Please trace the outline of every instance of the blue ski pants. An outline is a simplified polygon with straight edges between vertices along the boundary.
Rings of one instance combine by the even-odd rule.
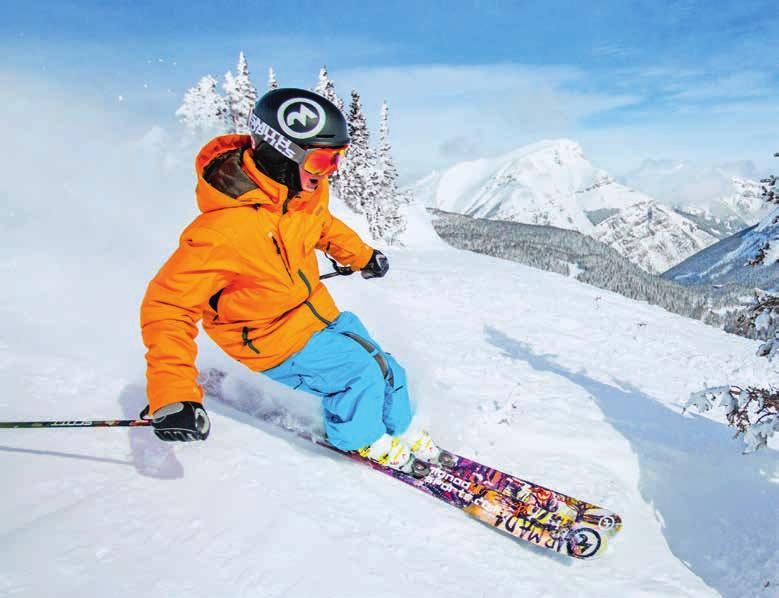
[[[326,328],[313,335],[304,348],[277,366],[262,373],[283,384],[321,397],[324,414],[324,423],[328,441],[339,449],[354,450],[371,444],[385,433],[393,435],[402,434],[409,426],[412,414],[407,388],[405,371],[390,354],[383,352],[356,315],[350,312],[344,312]]]

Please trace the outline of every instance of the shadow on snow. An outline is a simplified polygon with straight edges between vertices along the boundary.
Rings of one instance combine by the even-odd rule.
[[[127,431],[131,454],[131,462],[138,473],[144,476],[159,479],[175,479],[182,478],[184,474],[183,466],[177,458],[172,443],[163,442],[156,438],[153,432],[149,429],[131,429]],[[146,391],[143,386],[135,384],[129,384],[121,392],[118,400],[124,418],[135,419],[143,408],[147,405]]]
[[[779,501],[779,485],[769,480],[768,475],[776,468],[776,452],[769,449],[749,455],[741,455],[741,441],[732,439],[732,430],[721,424],[699,416],[683,417],[627,382],[618,381],[608,384],[592,378],[583,371],[576,372],[566,369],[557,355],[535,353],[529,345],[508,336],[495,328],[485,327],[486,340],[512,359],[525,362],[539,372],[546,372],[565,378],[591,395],[609,423],[629,442],[638,459],[640,471],[639,489],[644,500],[654,507],[659,517],[665,537],[672,552],[706,583],[726,596],[755,595],[776,573],[777,537],[775,508]]]

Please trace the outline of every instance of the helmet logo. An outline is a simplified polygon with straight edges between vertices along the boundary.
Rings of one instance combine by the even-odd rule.
[[[324,109],[316,102],[310,99],[300,97],[287,100],[279,107],[277,114],[278,123],[284,133],[295,139],[306,139],[314,136],[321,132],[326,123],[326,115]]]

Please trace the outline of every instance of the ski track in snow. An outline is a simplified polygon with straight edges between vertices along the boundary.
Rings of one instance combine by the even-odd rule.
[[[392,271],[385,280],[338,279],[329,284],[342,308],[357,312],[379,341],[407,367],[415,400],[441,446],[619,512],[625,527],[602,559],[580,563],[501,536],[458,512],[365,467],[344,460],[269,423],[264,398],[279,391],[260,376],[235,370],[201,333],[201,365],[228,368],[248,389],[238,409],[210,401],[214,432],[208,442],[175,446],[157,442],[149,430],[4,430],[0,461],[5,480],[0,528],[0,596],[261,596],[265,597],[530,596],[768,596],[763,583],[777,584],[777,534],[765,517],[779,501],[776,450],[741,456],[741,444],[717,418],[679,413],[688,393],[708,384],[769,380],[772,370],[753,355],[755,343],[554,274],[479,255],[449,249],[436,251],[391,250]],[[0,400],[4,419],[134,416],[144,404],[144,386],[127,373],[102,368],[98,355],[88,361],[53,352],[44,356],[17,340],[0,346],[0,382],[9,394]]]

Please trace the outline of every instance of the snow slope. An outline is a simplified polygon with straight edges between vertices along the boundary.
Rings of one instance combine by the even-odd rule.
[[[201,445],[162,446],[147,430],[5,430],[0,459],[5,478],[0,529],[0,590],[20,596],[103,595],[108,584],[112,595],[247,596],[468,596],[493,588],[513,588],[525,595],[567,595],[572,586],[580,596],[627,595],[700,596],[753,596],[776,572],[776,536],[757,518],[744,518],[742,513],[758,513],[779,500],[775,451],[744,458],[722,423],[678,413],[686,394],[706,382],[767,377],[763,363],[749,357],[755,344],[557,275],[474,254],[446,250],[438,252],[392,252],[393,275],[384,281],[339,280],[331,285],[342,305],[354,310],[409,369],[414,393],[441,444],[619,511],[626,525],[611,554],[596,562],[572,563],[523,547],[388,479],[292,438],[255,418],[212,402],[213,438]],[[7,392],[1,403],[5,418],[72,418],[136,414],[145,401],[140,379],[105,367],[99,355],[81,360],[51,349],[43,355],[21,339],[3,346],[0,379]],[[263,413],[263,402],[283,394],[256,375],[236,373],[257,388],[256,412]],[[728,564],[734,553],[757,564],[743,571]],[[200,365],[227,366],[208,348]]]
[[[762,585],[779,581],[776,534],[761,516],[779,501],[779,475],[774,448],[745,458],[721,420],[678,412],[688,393],[707,383],[767,380],[774,374],[754,356],[755,343],[555,274],[442,246],[422,237],[405,249],[388,249],[392,267],[386,279],[338,278],[329,284],[341,306],[357,312],[380,341],[406,365],[419,410],[444,446],[607,506],[621,513],[626,525],[608,555],[594,563],[565,560],[517,543],[386,477],[299,440],[263,420],[284,406],[301,426],[317,421],[316,403],[232,364],[201,334],[199,366],[228,369],[231,392],[244,411],[209,402],[214,432],[206,443],[171,445],[158,442],[149,430],[2,430],[0,457],[4,491],[0,496],[0,595],[19,597],[256,596],[266,597],[529,596],[768,596]],[[175,245],[178,233],[195,213],[189,160],[174,160],[158,171],[153,156],[114,142],[98,153],[71,146],[66,135],[46,145],[60,160],[51,179],[61,193],[54,196],[31,160],[20,160],[2,177],[10,206],[46,206],[34,218],[6,220],[0,271],[9,289],[0,295],[0,413],[4,420],[133,417],[144,404],[143,353],[137,328],[137,308],[148,279]],[[20,101],[0,129],[43,109],[85,104],[54,96],[50,107]],[[61,122],[86,138],[108,134],[69,114]],[[35,155],[38,134],[12,140],[23,156]],[[89,156],[90,176],[74,166]],[[426,222],[415,222],[410,231],[429,231]]]
[[[657,203],[653,198],[620,184],[606,172],[593,166],[586,158],[580,145],[570,140],[562,139],[541,142],[526,146],[499,157],[458,163],[445,171],[432,174],[417,182],[411,189],[414,195],[429,207],[476,217],[552,226],[579,231],[609,244],[632,261],[652,273],[661,272],[717,240],[700,228],[696,223],[680,214],[671,214],[672,208]],[[652,226],[636,226],[636,220],[649,212],[650,208],[666,216],[655,221]]]

